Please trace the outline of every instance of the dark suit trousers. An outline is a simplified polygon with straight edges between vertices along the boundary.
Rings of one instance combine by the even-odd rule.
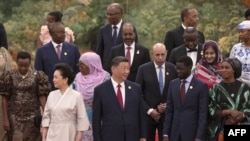
[[[155,141],[156,129],[158,130],[158,135],[159,141],[163,141],[163,121],[162,117],[161,119],[158,124],[154,119],[149,116],[147,116],[147,121],[148,119],[147,125],[148,123],[147,129],[148,127],[147,132],[148,130],[147,137],[147,141]]]

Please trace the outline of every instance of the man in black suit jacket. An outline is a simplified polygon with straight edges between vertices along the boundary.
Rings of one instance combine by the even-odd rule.
[[[183,44],[184,44],[183,36],[185,28],[188,27],[197,27],[198,21],[199,23],[198,11],[194,8],[184,8],[186,9],[182,10],[181,15],[182,25],[174,29],[167,32],[165,38],[164,43],[167,48],[168,52],[168,54],[171,54],[172,50],[173,49]],[[202,45],[205,41],[205,38],[203,33],[199,31],[198,30],[199,36],[199,41]],[[167,58],[168,61],[169,57],[169,55]]]
[[[201,45],[198,41],[199,39],[199,35],[197,31],[194,27],[187,27],[184,32],[184,36],[183,34],[184,40],[184,44],[178,47],[173,49],[170,55],[169,61],[174,64],[176,64],[176,61],[182,56],[186,56],[184,55],[190,56],[193,62],[194,67],[195,66],[197,62],[201,59],[202,55],[202,43]]]
[[[157,43],[153,46],[152,55],[153,61],[147,63],[140,66],[136,77],[136,82],[141,85],[144,101],[144,107],[148,116],[147,121],[147,140],[150,141],[154,141],[155,137],[156,130],[157,128],[158,132],[159,141],[163,141],[163,125],[165,114],[167,93],[170,81],[176,78],[177,78],[177,73],[175,69],[175,67],[172,63],[166,62],[167,53],[165,45],[161,43]],[[163,90],[161,91],[159,79],[160,74],[159,66],[163,67],[162,68],[163,84]]]
[[[121,44],[112,48],[111,50],[111,54],[109,60],[109,67],[112,59],[113,58],[117,56],[126,56],[128,52],[127,48],[129,47],[131,48],[130,51],[130,73],[128,77],[128,80],[133,81],[134,83],[139,66],[145,63],[150,62],[151,58],[150,60],[149,50],[147,48],[135,43],[135,38],[136,36],[135,31],[135,27],[130,23],[124,23],[123,27],[122,28],[122,35],[124,44]],[[110,73],[110,70],[109,71]]]
[[[6,47],[4,48],[8,49],[7,37],[5,29],[2,23],[0,23],[0,47]]]
[[[103,68],[107,71],[110,69],[108,65],[108,64],[110,53],[111,48],[122,43],[123,43],[122,36],[122,31],[121,29],[123,25],[124,24],[122,20],[123,10],[122,6],[118,3],[113,3],[109,5],[106,12],[106,16],[109,22],[108,24],[102,26],[99,30],[98,38],[97,43],[96,53],[100,56],[102,63]],[[117,36],[116,40],[115,41],[113,40],[114,32],[114,26],[116,26]],[[136,43],[137,41],[137,35],[136,37]]]

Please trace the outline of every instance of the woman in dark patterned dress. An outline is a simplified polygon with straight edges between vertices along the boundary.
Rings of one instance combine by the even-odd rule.
[[[29,53],[25,52],[20,52],[17,56],[17,60],[18,70],[12,70],[4,72],[0,79],[0,94],[3,98],[2,102],[3,108],[4,130],[7,131],[12,138],[12,141],[40,141],[40,129],[34,125],[34,117],[40,115],[40,105],[43,109],[46,102],[46,97],[49,93],[50,89],[48,78],[43,72],[39,71],[31,70],[30,68],[31,61],[31,57]]]
[[[247,84],[244,83],[237,80],[241,75],[242,65],[240,61],[236,58],[227,58],[222,61],[220,72],[222,78],[224,79],[219,83],[213,86],[210,91],[210,100],[209,109],[210,115],[208,129],[208,141],[218,140],[218,136],[223,138],[223,131],[224,133],[223,125],[234,125],[245,124],[249,123],[250,111],[250,89]]]

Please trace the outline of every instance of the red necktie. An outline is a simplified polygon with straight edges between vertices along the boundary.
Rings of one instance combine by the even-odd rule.
[[[131,64],[131,58],[130,51],[131,47],[127,47],[127,52],[125,57],[128,59],[130,66]]]
[[[121,86],[119,83],[117,86],[118,90],[117,88],[117,98],[120,105],[121,109],[123,109],[123,102],[121,90],[120,88]]]
[[[60,49],[61,45],[59,43],[56,47],[56,52],[59,59],[60,61],[61,55],[61,47]]]
[[[180,98],[182,105],[184,103],[185,97],[185,92],[186,94],[185,90],[185,86],[186,80],[183,80],[181,84],[180,91]]]

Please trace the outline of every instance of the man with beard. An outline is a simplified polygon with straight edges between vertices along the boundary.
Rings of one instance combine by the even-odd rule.
[[[135,28],[131,23],[124,23],[123,27],[122,28],[122,35],[123,41],[124,43],[114,47],[111,49],[111,53],[109,61],[109,66],[112,66],[110,65],[112,58],[113,58],[117,56],[124,56],[129,60],[130,68],[130,72],[128,78],[128,80],[135,82],[136,75],[138,70],[139,66],[145,63],[150,62],[150,58],[149,51],[147,48],[140,45],[135,42],[136,35]]]
[[[120,44],[123,43],[122,36],[122,27],[124,23],[124,22],[122,19],[123,14],[123,10],[122,6],[118,3],[113,3],[108,6],[106,11],[106,15],[108,22],[108,24],[106,24],[100,27],[98,36],[96,52],[101,58],[103,68],[107,71],[110,69],[110,66],[108,66],[110,53],[111,48]],[[137,35],[135,41],[138,42]]]

